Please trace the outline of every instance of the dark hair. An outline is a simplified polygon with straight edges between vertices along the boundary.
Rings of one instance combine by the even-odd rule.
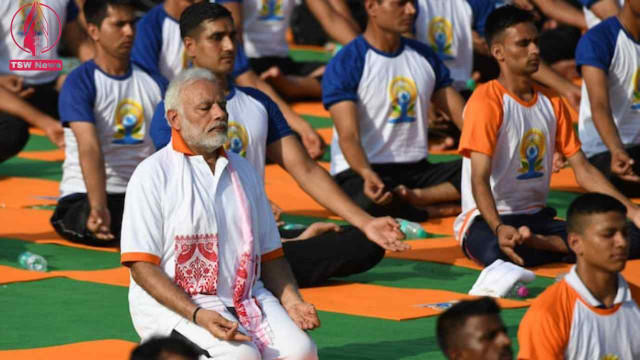
[[[191,5],[184,10],[180,17],[180,34],[183,39],[188,36],[196,36],[196,30],[206,21],[215,21],[222,18],[228,18],[233,22],[232,14],[222,5],[215,3],[211,3],[207,1],[202,2]]]
[[[130,360],[156,360],[160,359],[160,355],[168,353],[171,354],[181,355],[191,360],[197,360],[199,357],[199,353],[192,345],[181,339],[173,337],[155,337],[141,344],[131,352]]]
[[[100,27],[103,21],[107,16],[108,8],[109,6],[114,7],[122,7],[126,6],[130,7],[134,7],[132,0],[87,0],[83,7],[83,12],[87,23],[96,25],[96,26]]]
[[[575,52],[581,33],[579,29],[571,26],[560,26],[554,29],[545,31],[540,34],[539,48],[540,50],[540,58],[545,62],[550,65],[563,60],[571,60],[575,58]]]
[[[494,299],[488,297],[484,297],[479,299],[461,301],[450,308],[440,315],[437,321],[437,327],[436,331],[438,344],[446,357],[452,345],[459,336],[458,332],[465,324],[468,318],[473,316],[492,315],[498,316],[500,312],[500,308],[497,304]]]
[[[581,216],[612,212],[616,212],[626,216],[627,211],[626,207],[618,200],[608,195],[600,193],[586,193],[573,200],[569,207],[567,214],[567,222],[568,232],[573,233],[582,233],[584,227],[580,220]]]
[[[496,37],[508,28],[521,23],[530,22],[534,23],[534,18],[531,13],[511,5],[507,5],[496,9],[487,17],[485,28],[485,35],[487,43],[490,47]]]

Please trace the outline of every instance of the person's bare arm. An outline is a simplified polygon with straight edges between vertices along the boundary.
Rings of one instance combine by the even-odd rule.
[[[87,35],[79,19],[68,23],[64,26],[62,38],[63,38],[66,49],[71,52],[71,54],[76,56],[83,62],[88,60],[94,57],[95,50],[92,41]]]
[[[462,130],[463,122],[463,111],[465,103],[461,95],[451,86],[447,86],[438,90],[433,94],[432,99],[437,108],[445,112],[460,130]]]
[[[579,108],[581,96],[581,89],[575,84],[561,76],[543,62],[540,62],[539,70],[532,75],[533,79],[557,91],[562,96],[568,99],[570,103],[575,109]]]
[[[490,181],[492,162],[492,157],[488,155],[478,152],[471,152],[471,181],[473,197],[482,216],[492,231],[496,234],[500,248],[512,261],[519,265],[523,266],[525,261],[514,251],[514,247],[522,242],[522,238],[517,229],[509,225],[503,224],[499,216],[491,189],[490,185]]]
[[[533,0],[533,1],[543,14],[550,18],[569,25],[582,29],[587,29],[586,21],[583,12],[570,5],[566,2],[561,0]]]
[[[590,7],[590,9],[596,16],[602,20],[617,15],[620,10],[619,3],[615,0],[599,0]]]
[[[240,86],[251,87],[256,88],[262,91],[272,99],[278,106],[290,127],[301,136],[302,142],[309,155],[312,159],[316,159],[323,155],[324,148],[322,139],[319,135],[306,120],[296,113],[292,109],[267,82],[259,78],[253,70],[248,70],[235,79],[236,84]]]
[[[294,322],[303,330],[313,330],[321,325],[314,306],[305,302],[300,294],[288,262],[283,256],[279,258],[268,261],[262,263],[261,279],[266,287],[275,297],[279,299],[282,305]]]
[[[612,115],[608,90],[608,84],[606,75],[603,70],[593,66],[583,65],[582,70],[583,78],[587,88],[591,109],[594,124],[602,140],[611,154],[611,171],[621,178],[628,181],[636,181],[640,182],[640,177],[634,173],[632,166],[634,162],[627,153],[621,139],[617,128],[614,122]]]
[[[328,0],[330,4],[336,12],[348,21],[351,25],[353,29],[357,29],[358,34],[363,31],[360,26],[356,20],[352,17],[352,13],[346,0]]]
[[[193,315],[197,307],[191,300],[189,296],[172,281],[157,265],[147,262],[135,262],[130,265],[131,274],[135,282],[139,285],[157,301],[186,319],[193,320]],[[223,340],[232,341],[251,341],[250,337],[237,331],[238,327],[238,323],[227,320],[217,312],[204,309],[200,309],[196,314],[195,320],[196,324],[206,329],[215,337]]]
[[[478,53],[485,56],[490,57],[491,55],[488,45],[485,38],[475,31],[472,31],[472,42],[473,50]]]
[[[335,182],[325,169],[321,167],[306,154],[298,140],[292,136],[287,136],[267,146],[267,156],[290,173],[302,189],[321,205],[340,216],[346,221],[358,228],[371,240],[387,250],[397,251],[409,249],[408,245],[401,242],[403,236],[398,230],[398,225],[389,217],[373,218],[352,201]]]
[[[221,4],[231,12],[238,38],[240,42],[240,47],[242,42],[243,24],[243,4],[240,2],[226,2]]]
[[[342,44],[346,44],[352,41],[359,34],[360,30],[356,22],[352,19],[350,21],[339,13],[325,0],[313,0],[307,1],[305,3],[310,11],[315,17],[329,36]]]

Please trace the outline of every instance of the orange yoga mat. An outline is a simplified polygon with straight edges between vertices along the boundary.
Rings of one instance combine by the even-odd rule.
[[[18,157],[26,159],[48,161],[64,161],[65,157],[64,150],[60,149],[54,149],[56,150],[42,151],[31,151],[25,152],[25,151],[18,153]]]
[[[552,190],[564,191],[573,192],[586,192],[583,188],[579,186],[577,182],[573,171],[571,167],[565,167],[557,173],[553,173],[551,177],[551,181],[550,186]]]
[[[318,133],[325,143],[330,145],[332,141],[333,129],[334,128],[322,128],[318,129],[315,129]]]
[[[73,247],[103,251],[110,252],[119,252],[118,248],[107,248],[83,245],[70,242],[61,238],[56,234],[49,221],[53,211],[48,210],[24,209],[5,208],[0,210],[0,237],[18,239],[39,243],[56,244]]]
[[[421,223],[421,224],[427,232],[432,234],[447,235],[453,235],[453,224],[456,217],[446,217],[442,218],[438,218],[430,219],[426,221]]]
[[[297,102],[290,105],[294,112],[303,115],[308,115],[318,117],[331,118],[330,114],[323,106],[321,102]]]
[[[399,321],[431,316],[440,314],[443,310],[438,304],[454,302],[475,297],[464,294],[441,290],[421,289],[408,289],[364,284],[339,282],[335,284],[321,287],[302,289],[302,294],[305,300],[313,304],[318,310]],[[506,299],[497,299],[502,308],[520,308],[529,306],[529,302]]]
[[[411,240],[407,242],[412,246],[411,250],[400,252],[387,252],[386,256],[391,258],[421,261],[427,261],[453,265],[482,271],[482,267],[466,257],[463,253],[458,243],[452,238],[437,238],[433,239]],[[558,275],[568,272],[572,265],[561,263],[555,263],[529,269],[540,276],[554,278]],[[625,278],[629,281],[640,286],[640,259],[628,261],[625,269],[622,273]]]
[[[129,270],[124,267],[102,270],[85,270],[57,271],[43,272],[31,271],[23,269],[0,265],[0,284],[19,282],[33,281],[58,277],[64,277],[75,280],[92,282],[110,285],[129,287]]]
[[[105,360],[122,360],[129,359],[131,351],[139,344],[132,342],[123,340],[111,339],[106,340],[101,340],[67,344],[63,345],[31,349],[9,350],[0,351],[0,358],[7,360],[41,359],[72,360],[98,359]]]
[[[29,206],[42,205],[55,205],[57,196],[59,195],[59,182],[50,180],[27,178],[20,178],[10,177],[0,179],[0,207],[9,208],[21,208]]]

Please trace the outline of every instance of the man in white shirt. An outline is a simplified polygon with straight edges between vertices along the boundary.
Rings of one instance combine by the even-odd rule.
[[[261,177],[245,159],[231,152],[225,152],[222,146],[227,141],[227,117],[224,87],[204,69],[193,68],[181,73],[171,82],[166,95],[166,114],[173,131],[172,143],[142,162],[133,175],[127,190],[122,236],[122,263],[130,268],[132,279],[129,294],[130,309],[134,326],[143,341],[152,337],[173,335],[187,338],[201,349],[204,356],[219,359],[317,359],[317,347],[304,331],[319,327],[319,321],[314,307],[301,298],[287,262],[284,258],[280,240]]]

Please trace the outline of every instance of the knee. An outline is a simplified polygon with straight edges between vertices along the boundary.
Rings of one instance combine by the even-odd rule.
[[[261,360],[262,356],[256,346],[251,343],[239,343],[241,344],[236,344],[227,351],[225,356],[219,358],[230,359],[255,360]]]
[[[0,162],[7,160],[20,152],[27,144],[29,137],[28,124],[20,119],[11,119],[2,122],[0,125],[1,132],[8,135],[1,143],[0,148]]]
[[[288,344],[287,350],[282,359],[287,360],[314,360],[318,359],[317,351],[317,347],[315,343],[311,339],[308,335],[304,334],[304,337],[298,337],[295,342],[293,341]]]

